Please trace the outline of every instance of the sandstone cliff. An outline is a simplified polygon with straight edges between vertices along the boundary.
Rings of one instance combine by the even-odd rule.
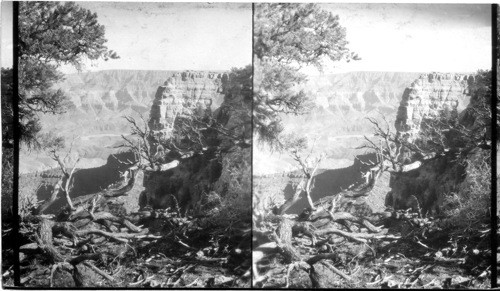
[[[176,117],[189,116],[193,114],[199,115],[203,115],[208,111],[214,110],[220,106],[224,97],[224,89],[228,78],[227,74],[221,74],[206,72],[184,72],[180,73],[175,73],[167,79],[163,85],[158,88],[154,98],[150,113],[149,126],[156,134],[162,134],[167,137],[171,134]]]
[[[422,125],[433,120],[455,120],[452,124],[456,124],[471,129],[470,116],[471,111],[475,112],[479,102],[471,91],[476,77],[471,75],[451,74],[434,74],[423,75],[413,83],[405,90],[399,108],[395,126],[401,136],[410,142],[417,142],[422,136]],[[422,161],[422,167],[406,172],[391,174],[390,186],[391,190],[387,196],[386,204],[397,209],[403,209],[412,208],[416,211],[420,208],[424,215],[427,212],[436,214],[442,211],[446,203],[445,198],[453,193],[457,193],[466,186],[468,177],[474,167],[474,160],[483,155],[482,150],[478,148],[469,149],[458,157],[458,153],[463,150],[461,144],[452,145],[458,139],[449,139],[447,146],[451,148],[449,152],[439,153],[432,158]]]
[[[246,209],[250,203],[250,149],[241,147],[240,142],[251,141],[251,69],[246,68],[226,74],[194,72],[187,72],[179,74],[174,74],[166,80],[164,84],[158,88],[150,113],[149,125],[156,139],[163,138],[185,139],[183,131],[183,125],[175,121],[194,115],[199,116],[210,116],[212,121],[216,123],[220,130],[202,130],[206,147],[185,157],[176,157],[180,163],[174,168],[164,171],[145,171],[144,181],[145,191],[140,203],[142,207],[148,205],[154,208],[178,207],[183,211],[203,208],[202,200],[208,197],[218,197],[223,200],[227,200],[232,194],[243,191],[247,201],[239,201],[247,204]],[[234,189],[233,177],[237,179],[242,189]],[[158,145],[151,138],[151,145],[153,149]],[[167,155],[167,160],[172,159],[172,155]],[[238,140],[234,140],[234,136],[240,136]],[[244,80],[240,80],[241,76],[246,76]],[[222,134],[227,131],[231,134]]]
[[[469,102],[468,89],[469,83],[473,82],[473,76],[445,73],[432,73],[430,74],[423,74],[408,87],[404,91],[397,114],[395,125],[396,130],[402,134],[408,141],[412,141],[417,138],[422,124],[426,119],[447,118],[457,118],[459,113],[465,109]]]

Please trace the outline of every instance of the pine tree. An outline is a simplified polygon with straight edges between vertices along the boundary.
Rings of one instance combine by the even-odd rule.
[[[278,136],[284,129],[281,120],[281,114],[305,114],[313,108],[313,102],[304,91],[299,86],[307,81],[307,77],[298,71],[305,66],[314,66],[321,70],[325,60],[337,61],[359,59],[357,55],[349,51],[345,28],[340,25],[338,16],[324,10],[317,4],[256,4],[254,27],[254,124],[255,134],[259,139],[275,148],[279,148]]]
[[[29,146],[37,145],[36,136],[41,129],[38,114],[43,113],[59,114],[65,111],[66,103],[66,97],[62,91],[53,89],[54,85],[63,80],[63,74],[57,70],[62,65],[71,65],[80,70],[85,60],[110,59],[118,58],[117,54],[106,47],[105,28],[97,22],[97,14],[83,8],[72,2],[61,3],[57,2],[19,2],[19,42],[18,46],[19,58],[18,62],[19,76],[19,108],[21,140]]]

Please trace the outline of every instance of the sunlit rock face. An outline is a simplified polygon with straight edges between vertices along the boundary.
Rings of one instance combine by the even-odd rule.
[[[241,94],[236,94],[227,88],[229,83],[227,73],[195,72],[189,72],[173,73],[167,79],[157,90],[150,113],[149,126],[155,138],[151,140],[152,152],[156,150],[157,140],[166,139],[171,137],[182,138],[182,133],[178,131],[178,127],[174,128],[174,124],[183,118],[193,116],[202,116],[212,113],[217,122],[226,127],[235,125],[233,118],[250,125],[250,120],[245,120],[232,111],[235,107],[237,113],[243,104]],[[141,207],[148,205],[154,208],[178,207],[182,211],[192,210],[200,200],[203,194],[209,193],[222,175],[223,157],[216,155],[215,148],[195,153],[191,156],[183,158],[176,167],[168,170],[152,171],[145,172],[144,179],[145,192],[139,203]],[[215,132],[210,141],[223,147],[225,140]]]
[[[446,120],[455,119],[460,120],[463,112],[472,105],[469,90],[474,80],[474,76],[459,74],[443,74],[433,73],[422,75],[407,88],[402,97],[395,124],[395,128],[403,138],[412,143],[417,142],[424,132],[422,125],[431,120]],[[466,175],[465,164],[457,163],[455,155],[440,155],[428,159],[418,168],[406,172],[392,173],[390,181],[391,192],[386,196],[386,206],[391,206],[395,209],[402,209],[413,208],[413,210],[437,214],[443,206],[444,196],[447,193],[457,192]]]
[[[474,80],[473,76],[459,74],[441,73],[433,73],[429,74],[423,74],[408,87],[404,92],[398,111],[395,124],[395,128],[409,141],[411,141],[418,137],[422,122],[426,119],[449,118],[457,117],[459,113],[465,109],[468,104],[470,99],[468,89],[468,85]]]
[[[194,114],[199,115],[203,115],[208,111],[216,110],[220,106],[224,99],[224,89],[228,78],[227,74],[207,72],[197,72],[187,71],[180,73],[173,73],[157,90],[150,113],[149,126],[155,135],[165,137],[169,137],[172,133],[174,122],[177,117],[186,117]]]

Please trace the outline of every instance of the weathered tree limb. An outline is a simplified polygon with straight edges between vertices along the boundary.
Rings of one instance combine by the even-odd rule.
[[[363,218],[362,221],[362,225],[366,227],[370,232],[377,233],[381,232],[382,229],[375,226],[368,220]]]
[[[139,145],[137,152],[140,156],[144,155],[146,159],[149,163],[151,167],[154,167],[155,161],[148,139],[149,135],[150,137],[150,132],[149,127],[142,114],[139,114],[143,124],[143,129],[139,126],[133,117],[129,116],[123,116],[131,125],[132,135],[136,135],[140,138]],[[134,146],[134,143],[124,138],[123,134],[122,136],[130,145]]]
[[[292,246],[291,238],[292,236],[292,224],[291,220],[284,218],[280,223],[278,228],[279,232],[279,237],[276,232],[272,232],[270,236],[273,241],[276,242],[277,246],[281,251],[286,263],[288,264],[302,260],[300,253]]]
[[[89,229],[87,230],[82,230],[76,231],[76,235],[80,236],[84,236],[90,234],[95,234],[103,236],[122,243],[128,243],[127,234],[106,232],[101,230],[95,229]]]
[[[154,239],[152,240],[162,238],[162,236],[153,235],[149,234],[144,234],[146,235],[139,235],[135,236],[135,238],[140,239]],[[195,248],[191,247],[188,246],[184,244],[184,246],[186,246],[191,249],[195,250]],[[179,243],[181,242],[179,241],[178,241]]]
[[[68,176],[67,172],[64,174],[67,176],[66,183],[64,189],[65,197],[70,209],[73,210],[74,210],[74,206],[73,205],[69,194],[71,189],[70,189],[72,185],[72,179],[74,172],[76,168],[77,163],[79,162],[80,158],[78,158],[73,167],[71,171]]]
[[[79,236],[84,236],[90,234],[95,234],[103,236],[114,240],[119,242],[126,243],[128,242],[128,239],[136,238],[137,239],[144,239],[149,238],[156,239],[161,237],[146,234],[147,233],[147,229],[144,230],[140,233],[113,233],[104,231],[97,229],[88,229],[84,230],[79,230],[74,233]]]
[[[366,239],[373,239],[392,240],[396,240],[401,238],[402,237],[391,235],[381,235],[377,234],[361,233],[351,233],[340,230],[332,227],[327,229],[319,230],[315,231],[315,234],[319,236],[320,235],[324,235],[329,234],[331,233],[340,235],[349,238],[358,242],[367,243]]]
[[[376,227],[366,219],[357,217],[347,212],[338,212],[332,213],[331,211],[327,211],[330,216],[331,220],[335,222],[341,220],[354,222],[361,225],[365,226],[370,232],[377,233],[381,231],[382,230]]]
[[[94,265],[90,262],[83,262],[83,264],[90,268],[97,273],[109,281],[114,281],[114,278],[109,275],[105,272],[101,270]]]
[[[139,227],[135,225],[127,219],[123,218],[120,218],[122,224],[128,229],[133,232],[138,233],[142,232],[143,230]]]
[[[39,249],[39,247],[38,243],[30,243],[20,246],[20,251],[24,251],[37,250]]]
[[[113,222],[118,223],[126,227],[131,231],[137,233],[138,233],[142,231],[142,229],[136,226],[127,219],[123,217],[118,217],[108,212],[100,211],[102,212],[97,212],[92,215],[93,220],[98,221],[104,221],[104,220]],[[78,217],[78,219],[84,219],[89,217],[91,213],[87,213],[87,215],[83,214]]]
[[[55,273],[59,267],[59,265],[57,264],[53,264],[55,265],[52,265],[50,274],[49,283],[49,287],[53,288],[51,287],[55,286],[53,284],[53,278]]]
[[[54,263],[64,261],[64,257],[60,253],[53,245],[53,240],[52,235],[53,237],[52,227],[54,226],[54,222],[47,219],[43,218],[40,222],[35,238],[37,242],[40,247],[45,253],[48,259]]]
[[[80,158],[78,158],[73,166],[72,170],[69,172],[67,171],[65,163],[61,158],[57,152],[55,148],[50,151],[51,155],[51,158],[57,162],[63,174],[63,178],[62,179],[63,181],[60,188],[65,195],[66,200],[71,210],[75,210],[74,209],[71,199],[69,195],[71,189],[70,189],[72,185],[72,177],[76,168],[77,163],[79,162]],[[70,150],[65,157],[65,160],[71,151],[71,148]]]
[[[306,192],[306,196],[309,206],[311,210],[315,210],[315,206],[312,200],[311,196],[312,186],[312,182],[315,176],[315,174],[318,168],[323,157],[324,156],[320,156],[317,160],[314,167],[312,171],[307,177],[307,182],[305,190]]]
[[[339,270],[330,263],[326,261],[324,261],[323,264],[324,264],[330,269],[337,274],[343,278],[348,281],[350,281],[353,279],[341,271]]]

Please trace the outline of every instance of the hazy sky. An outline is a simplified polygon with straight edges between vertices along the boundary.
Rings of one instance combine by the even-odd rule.
[[[12,2],[6,2],[2,1],[1,4],[1,44],[0,42],[1,48],[1,67],[12,67],[13,61],[13,50],[12,52],[13,47],[12,43],[13,39],[12,23]]]
[[[324,72],[359,71],[449,71],[468,72],[491,68],[491,19],[490,4],[320,4],[325,8],[340,16],[340,22],[346,29],[351,49],[359,54],[362,60],[357,62],[329,64]],[[99,22],[105,25],[109,48],[117,51],[121,59],[86,66],[88,70],[118,69],[146,69],[169,70],[198,69],[226,70],[235,66],[240,67],[251,63],[252,30],[251,4],[197,3],[134,3],[112,2],[78,2],[84,7],[97,12]],[[2,49],[9,49],[9,43],[4,41],[6,35],[4,27],[11,31],[10,27],[2,26]],[[2,66],[11,66],[13,60],[2,54]],[[10,20],[4,16],[9,9],[2,9],[2,20]],[[74,70],[64,69],[68,73]]]
[[[107,62],[99,62],[97,68],[87,67],[92,70],[113,69],[176,70],[227,70],[233,67],[239,67],[251,64],[252,18],[251,4],[232,4],[216,3],[212,4],[198,3],[147,3],[79,2],[80,5],[97,13],[99,22],[106,27],[107,44],[109,48],[115,50],[121,58],[117,60],[111,60]]]
[[[356,71],[360,70],[381,71],[453,71],[466,72],[491,68],[491,6],[487,4],[322,4],[323,8],[339,15],[341,25],[347,28],[347,38],[350,43],[349,47],[360,55],[361,61],[339,64],[335,64],[336,68],[329,67],[326,71]]]
[[[78,2],[79,5],[97,13],[99,23],[105,26],[106,30],[107,46],[118,53],[121,58],[116,60],[102,61],[95,63],[87,63],[85,70],[126,69],[159,70],[228,70],[233,67],[239,67],[250,65],[252,61],[252,9],[251,4],[203,3],[166,3],[142,2],[136,3],[114,2]],[[68,73],[76,70],[68,66],[62,69]]]

